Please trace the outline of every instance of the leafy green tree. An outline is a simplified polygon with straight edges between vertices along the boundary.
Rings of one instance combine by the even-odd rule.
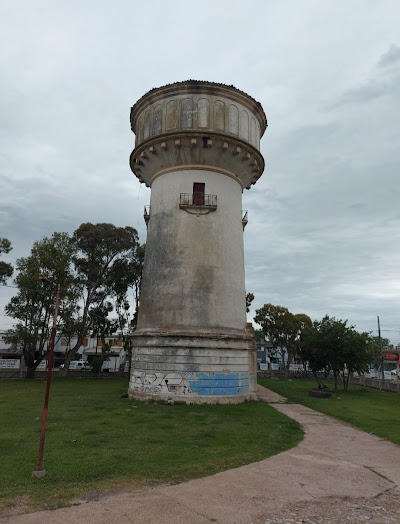
[[[33,378],[37,367],[48,354],[51,323],[54,309],[55,293],[54,283],[58,282],[60,286],[60,304],[59,313],[60,319],[66,310],[71,307],[71,302],[76,299],[75,281],[71,269],[71,264],[75,249],[74,245],[67,233],[54,233],[50,238],[46,237],[34,244],[29,256],[18,259],[16,263],[17,275],[13,281],[18,288],[17,294],[10,300],[5,309],[7,314],[15,318],[17,322],[13,329],[8,331],[7,338],[10,342],[15,344],[23,349],[23,367],[21,372],[26,373],[26,378]],[[49,276],[47,282],[40,279],[45,275]]]
[[[115,273],[115,284],[113,290],[116,301],[116,310],[122,315],[121,322],[122,327],[129,326],[132,331],[136,326],[140,300],[140,293],[145,249],[145,245],[137,244],[136,249],[132,250],[127,257],[117,262],[114,269]],[[130,302],[128,296],[128,290],[133,290],[133,308]],[[128,310],[130,314],[127,315]]]
[[[366,333],[358,333],[353,326],[348,326],[347,321],[339,320],[327,315],[320,321],[315,321],[312,327],[306,330],[300,343],[302,358],[307,361],[320,387],[325,387],[316,373],[324,369],[333,373],[336,393],[338,388],[338,379],[342,375],[344,390],[348,389],[349,374],[356,372],[361,373],[367,371],[373,354],[373,346],[370,335]]]
[[[13,266],[10,264],[0,260],[0,285],[4,285],[6,283],[7,279],[11,277],[13,273]],[[4,254],[8,254],[12,250],[11,243],[8,239],[4,238],[0,238],[0,255],[4,253]]]
[[[355,372],[362,374],[368,372],[371,363],[373,358],[373,344],[369,333],[365,332],[360,333],[355,331],[353,327],[349,327],[348,330],[346,343],[343,349],[343,359],[345,363],[342,370],[342,377],[344,389],[346,392],[348,390],[349,378]]]
[[[253,293],[247,293],[246,296],[246,312],[249,313],[251,304],[255,298]]]
[[[265,336],[262,330],[263,329],[255,329],[254,331],[256,339],[257,340],[264,340],[265,338]]]
[[[75,357],[88,333],[98,330],[105,335],[105,328],[115,330],[115,322],[108,317],[112,309],[111,300],[127,300],[127,291],[130,286],[135,290],[136,296],[135,310],[139,304],[141,269],[144,247],[139,245],[136,229],[129,227],[117,227],[111,224],[93,224],[87,223],[81,225],[71,238],[67,233],[54,233],[51,238],[46,238],[34,244],[30,256],[17,260],[18,273],[15,282],[19,290],[6,307],[6,312],[17,320],[17,324],[8,334],[9,340],[19,345],[23,350],[28,377],[33,377],[37,366],[47,355],[52,315],[54,310],[55,290],[51,282],[60,284],[61,292],[61,301],[59,311],[58,332],[70,341],[67,347],[65,366],[60,372],[60,376],[67,375],[70,361]],[[106,319],[105,324],[101,328],[96,320],[96,311]],[[40,281],[43,275],[48,275],[49,282]]]
[[[109,318],[109,314],[113,312],[113,306],[110,301],[105,301],[101,307],[89,312],[92,320],[93,330],[92,335],[97,337],[98,340],[101,340],[101,354],[97,360],[93,370],[99,377],[104,362],[109,360],[110,346],[106,339],[107,335],[115,333],[118,328],[119,324],[118,318]]]
[[[123,341],[123,345],[129,364],[129,375],[131,368],[132,346],[132,332],[136,329],[140,300],[140,295],[145,249],[145,244],[138,244],[136,250],[131,252],[125,263],[120,266],[120,277],[116,279],[117,283],[115,287],[115,310],[118,316],[120,335]],[[129,300],[129,292],[131,289],[133,293],[133,306]]]
[[[270,304],[266,304],[261,308],[256,311],[255,322],[261,326],[262,331],[271,343],[274,350],[280,354],[283,369],[285,370],[285,375],[287,375],[291,364],[299,349],[299,344],[302,334],[306,327],[311,325],[311,320],[306,314],[292,314],[287,308]]]
[[[390,344],[390,340],[384,337],[380,338],[379,336],[374,336],[370,335],[370,343],[372,354],[371,362],[377,369],[382,366],[382,348],[388,347]]]
[[[311,318],[307,315],[303,313],[294,314],[294,316],[296,321],[297,335],[293,338],[293,351],[298,357],[300,349],[301,342],[307,332],[312,326],[312,322]]]
[[[75,357],[82,344],[85,337],[97,326],[95,316],[89,313],[103,312],[107,300],[117,295],[125,285],[120,282],[125,279],[124,272],[129,266],[129,261],[135,258],[135,254],[139,246],[137,231],[131,227],[117,227],[112,224],[104,223],[96,224],[84,223],[73,233],[73,241],[76,248],[76,253],[73,259],[75,271],[75,277],[81,291],[80,300],[81,307],[78,313],[72,316],[75,322],[70,322],[71,326],[75,325],[75,331],[76,343],[66,353],[65,365],[59,376],[67,375],[70,361]]]

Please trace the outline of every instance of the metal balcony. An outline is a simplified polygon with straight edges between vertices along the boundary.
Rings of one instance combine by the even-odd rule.
[[[242,222],[243,230],[244,230],[248,222],[248,212],[247,210],[243,211],[242,209]]]
[[[180,203],[179,205],[181,209],[196,208],[206,209],[210,211],[217,209],[217,195],[210,195],[202,193],[180,193]]]
[[[144,218],[146,225],[147,228],[148,224],[148,223],[150,219],[150,205],[146,205],[145,207],[144,205]]]

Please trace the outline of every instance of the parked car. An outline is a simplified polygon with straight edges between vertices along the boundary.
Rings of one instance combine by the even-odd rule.
[[[69,370],[81,370],[90,369],[90,365],[88,361],[84,360],[79,360],[77,361],[71,361],[69,365]],[[63,363],[60,367],[60,369],[65,367]]]
[[[386,380],[390,380],[392,377],[391,371],[385,369],[384,372],[384,379]],[[378,368],[376,376],[376,378],[381,379],[382,377],[382,372],[381,368]]]

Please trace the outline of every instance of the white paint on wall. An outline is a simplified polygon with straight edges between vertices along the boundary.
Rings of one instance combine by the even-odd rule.
[[[239,182],[227,176],[206,170],[183,170],[165,174],[155,179],[152,186],[151,201],[151,216],[148,228],[147,244],[138,328],[145,329],[155,325],[160,327],[196,326],[244,330],[246,326],[244,268],[243,233],[241,218],[242,192]],[[205,215],[197,215],[179,208],[180,193],[192,193],[194,182],[204,183],[206,194],[217,195],[217,209]]]

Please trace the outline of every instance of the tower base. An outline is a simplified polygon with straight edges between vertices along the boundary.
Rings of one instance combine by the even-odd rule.
[[[177,401],[190,404],[199,403],[237,403],[256,399],[256,354],[253,329],[249,326],[246,330],[227,333],[208,332],[204,333],[183,332],[175,333],[136,331],[133,337],[133,348],[131,372],[128,395],[131,399]]]

